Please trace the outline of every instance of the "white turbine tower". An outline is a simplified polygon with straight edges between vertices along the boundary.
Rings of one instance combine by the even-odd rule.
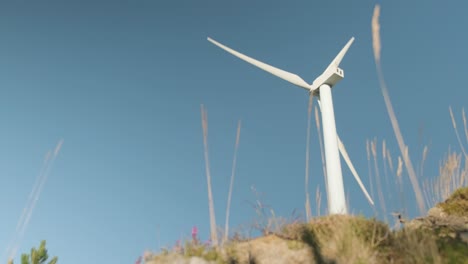
[[[327,177],[327,186],[328,208],[330,214],[347,214],[347,210],[345,198],[344,190],[339,152],[340,151],[359,185],[364,193],[370,204],[374,205],[374,203],[361,181],[353,166],[341,141],[337,135],[331,89],[334,85],[344,78],[344,71],[338,67],[341,61],[354,40],[353,36],[321,75],[316,78],[311,85],[297,75],[277,68],[249,57],[234,50],[210,38],[207,39],[212,43],[239,58],[253,65],[306,90],[318,97],[322,115],[324,143],[325,145],[325,154]]]

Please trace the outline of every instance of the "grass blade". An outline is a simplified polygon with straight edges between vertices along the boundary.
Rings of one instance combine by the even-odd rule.
[[[394,133],[397,139],[398,145],[403,156],[403,160],[409,176],[416,198],[419,210],[421,215],[425,215],[426,211],[424,200],[420,186],[413,166],[408,153],[408,149],[405,143],[395,114],[391,102],[386,84],[384,80],[383,72],[381,67],[380,54],[381,49],[380,32],[379,15],[380,17],[380,6],[376,4],[374,11],[372,19],[372,30],[373,42],[374,56],[379,79],[380,85],[384,99],[388,114],[390,118]]]
[[[310,221],[312,217],[311,212],[310,202],[309,191],[309,168],[310,158],[309,154],[310,148],[310,140],[311,120],[311,116],[313,101],[313,94],[309,93],[308,111],[307,114],[307,126],[306,147],[306,153],[305,160],[306,158],[305,173],[305,183],[306,203],[305,201],[306,219],[308,223]]]
[[[238,121],[236,139],[234,153],[234,155],[232,167],[230,184],[228,196],[228,200],[227,205],[226,214],[225,231],[223,243],[227,242],[229,231],[229,218],[230,208],[232,193],[233,186],[235,174],[236,165],[237,161],[237,154],[239,146],[240,141],[241,125],[241,120]]]
[[[203,132],[204,150],[205,163],[207,182],[209,208],[211,241],[215,248],[218,244],[215,215],[213,198],[211,184],[211,179],[210,168],[208,148],[208,119],[206,110],[202,103],[201,107],[202,125]]]

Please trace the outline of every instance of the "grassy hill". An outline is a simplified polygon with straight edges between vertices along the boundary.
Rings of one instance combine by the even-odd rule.
[[[445,201],[430,209],[427,216],[407,221],[400,218],[400,227],[391,228],[386,224],[374,219],[367,219],[361,216],[335,215],[316,218],[307,223],[293,223],[282,226],[278,232],[271,233],[252,239],[232,239],[219,248],[214,248],[200,244],[195,241],[187,241],[185,246],[176,251],[167,251],[157,254],[148,254],[145,258],[146,264],[175,263],[259,263],[372,263],[468,263],[468,186],[457,190]]]

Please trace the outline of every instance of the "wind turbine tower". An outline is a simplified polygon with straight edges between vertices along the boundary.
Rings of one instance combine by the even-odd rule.
[[[237,57],[261,69],[304,89],[308,91],[318,98],[322,116],[326,166],[327,176],[327,187],[328,209],[330,214],[347,214],[348,210],[346,205],[342,174],[339,152],[340,151],[342,155],[370,204],[373,205],[374,203],[356,172],[337,134],[335,120],[331,88],[344,78],[344,71],[339,68],[339,64],[353,42],[354,36],[347,43],[321,75],[316,78],[310,85],[297,75],[274,67],[249,57],[230,48],[210,38],[207,40],[215,45]]]

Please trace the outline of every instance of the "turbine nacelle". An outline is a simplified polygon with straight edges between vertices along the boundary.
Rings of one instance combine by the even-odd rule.
[[[341,68],[337,67],[335,69],[329,70],[328,69],[313,81],[310,90],[315,93],[314,94],[318,93],[318,89],[321,85],[326,84],[332,87],[344,78],[344,72]]]
[[[315,94],[317,89],[322,85],[326,84],[332,87],[342,79],[344,78],[344,71],[338,67],[347,52],[349,48],[354,41],[354,37],[352,37],[337,55],[334,59],[322,74],[314,80],[311,86],[311,90]]]

